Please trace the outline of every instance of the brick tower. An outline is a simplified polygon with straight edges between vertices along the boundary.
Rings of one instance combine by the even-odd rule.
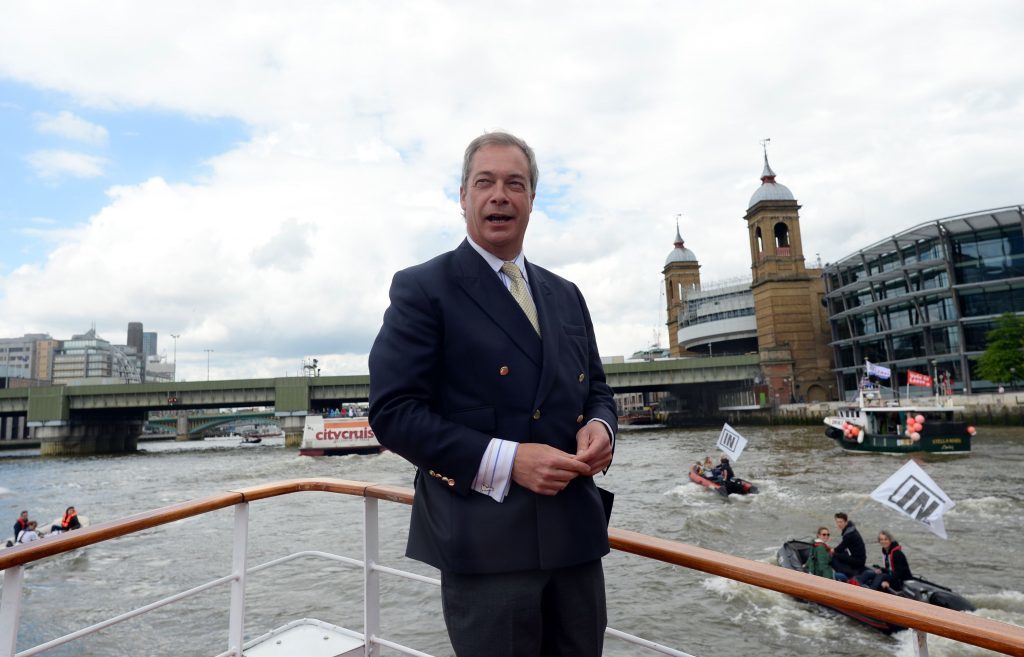
[[[799,206],[790,190],[776,181],[765,152],[762,183],[751,198],[745,218],[749,234],[752,268],[752,282],[760,359],[763,373],[778,403],[827,400],[834,395],[829,391],[833,383],[827,314],[823,303],[824,285],[820,269],[809,269],[805,266],[799,219]]]
[[[684,241],[681,236],[677,219],[677,231],[674,243],[674,248],[667,257],[663,270],[668,318],[667,322],[670,356],[675,357],[684,355],[678,344],[678,319],[681,313],[685,312],[687,290],[700,290],[700,282],[699,265],[696,255],[684,246]]]

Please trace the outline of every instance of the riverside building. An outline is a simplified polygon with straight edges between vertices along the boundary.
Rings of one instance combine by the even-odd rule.
[[[139,363],[141,355],[136,353],[125,346],[116,346],[98,336],[94,328],[85,333],[73,336],[70,340],[64,341],[61,349],[54,358],[53,377],[53,384],[69,384],[142,383],[142,369]]]
[[[910,228],[861,249],[824,268],[831,342],[840,394],[847,398],[856,392],[859,375],[866,359],[892,367],[897,385],[905,385],[908,369],[928,375],[947,392],[966,393],[994,391],[1000,383],[983,380],[975,375],[977,359],[986,347],[985,337],[999,315],[1006,312],[1024,314],[1024,214],[1020,205],[933,220]],[[918,388],[918,394],[932,394],[930,390]]]

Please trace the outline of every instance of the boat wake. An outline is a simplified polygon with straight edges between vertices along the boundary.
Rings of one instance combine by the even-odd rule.
[[[987,497],[960,499],[956,500],[956,506],[946,512],[947,517],[967,516],[986,519],[1000,519],[1018,514],[1020,502],[1008,497],[985,496]]]

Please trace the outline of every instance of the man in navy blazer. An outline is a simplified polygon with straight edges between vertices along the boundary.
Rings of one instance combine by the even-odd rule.
[[[604,583],[600,560],[608,551],[607,524],[611,495],[597,489],[592,477],[610,466],[617,423],[612,391],[606,383],[587,306],[576,285],[525,260],[522,249],[539,175],[533,150],[520,139],[506,133],[485,133],[466,149],[460,194],[468,236],[455,250],[395,274],[383,323],[370,354],[370,422],[381,443],[417,466],[407,555],[441,570],[443,612],[457,656],[518,657],[601,655],[606,620]]]

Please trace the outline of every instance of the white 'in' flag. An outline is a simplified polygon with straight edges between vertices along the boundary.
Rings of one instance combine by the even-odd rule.
[[[947,510],[952,508],[956,505],[921,468],[917,462],[909,461],[871,493],[871,498],[882,504],[926,525],[934,533],[945,540],[947,536],[942,517]]]
[[[737,461],[748,441],[729,425],[725,423],[718,440],[716,447],[723,452],[733,461]]]

